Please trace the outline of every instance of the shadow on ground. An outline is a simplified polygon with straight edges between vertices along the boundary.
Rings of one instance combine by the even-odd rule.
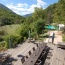
[[[14,65],[11,63],[15,61],[16,63],[18,59],[11,57],[9,58],[8,58],[1,64],[4,65]],[[17,57],[23,59],[21,58],[26,57],[20,54],[18,55],[17,56]]]
[[[12,63],[13,61],[17,61],[18,60],[13,58],[9,58],[3,62],[2,65],[14,65]]]

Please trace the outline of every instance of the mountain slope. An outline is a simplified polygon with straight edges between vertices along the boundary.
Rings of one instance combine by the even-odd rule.
[[[32,13],[24,15],[24,17],[32,16]]]
[[[9,24],[17,23],[21,23],[23,21],[23,17],[19,15],[18,15],[8,8],[2,4],[0,4],[0,25],[8,25],[6,24],[10,25]]]
[[[8,10],[9,11],[13,13],[15,13],[7,7],[0,3],[0,9]]]

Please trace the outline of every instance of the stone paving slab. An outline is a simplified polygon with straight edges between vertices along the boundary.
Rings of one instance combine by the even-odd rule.
[[[65,49],[58,48],[57,45],[49,44],[47,45],[52,49],[54,49],[52,51],[50,49],[49,53],[51,51],[52,54],[53,55],[49,58],[51,59],[47,59],[48,63],[51,63],[48,65],[65,65]],[[48,62],[48,60],[49,60],[49,61]]]

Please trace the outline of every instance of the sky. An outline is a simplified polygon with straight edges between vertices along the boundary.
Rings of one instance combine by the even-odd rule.
[[[58,2],[58,0],[0,0],[0,3],[4,5],[16,13],[20,15],[24,15],[29,14],[34,12],[34,8],[36,7],[40,7],[38,8],[42,7],[44,9],[50,5],[54,3]]]

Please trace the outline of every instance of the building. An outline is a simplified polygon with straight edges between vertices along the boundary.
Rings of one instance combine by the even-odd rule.
[[[58,24],[59,31],[60,30],[65,26],[64,24]]]

